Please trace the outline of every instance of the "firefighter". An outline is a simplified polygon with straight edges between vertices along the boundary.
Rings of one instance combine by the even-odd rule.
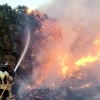
[[[0,95],[1,99],[0,100],[12,100],[12,83],[11,82],[13,81],[13,77],[8,73],[8,63],[7,62],[3,62],[1,65],[0,78],[0,93],[1,97]],[[2,94],[3,91],[5,93]],[[6,91],[4,91],[4,90],[5,90]]]

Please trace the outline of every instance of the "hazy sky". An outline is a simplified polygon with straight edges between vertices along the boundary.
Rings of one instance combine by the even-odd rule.
[[[19,5],[24,5],[31,8],[38,8],[39,6],[44,4],[50,1],[51,0],[1,0],[0,3],[0,5],[7,3],[14,8],[15,7],[17,7]]]

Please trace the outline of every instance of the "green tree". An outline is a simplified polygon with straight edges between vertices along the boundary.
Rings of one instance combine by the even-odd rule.
[[[26,27],[29,27],[31,31],[32,35],[36,29],[40,28],[40,24],[38,20],[37,21],[34,15],[35,14],[30,13],[32,14],[27,14],[27,11],[28,7],[24,6],[19,6],[16,8],[12,9],[11,6],[7,5],[9,4],[3,4],[5,5],[0,5],[0,54],[1,58],[3,57],[1,56],[7,55],[11,55],[15,56],[16,60],[18,57],[17,55],[21,55],[19,54],[23,51],[20,51],[23,49],[22,40],[22,39],[24,35],[24,31]],[[21,47],[20,48],[20,49],[17,48]],[[4,59],[0,59],[2,60]]]

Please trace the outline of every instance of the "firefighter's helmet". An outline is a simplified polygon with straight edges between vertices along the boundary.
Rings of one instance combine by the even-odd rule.
[[[1,65],[1,67],[8,67],[8,63],[6,62],[2,62]]]

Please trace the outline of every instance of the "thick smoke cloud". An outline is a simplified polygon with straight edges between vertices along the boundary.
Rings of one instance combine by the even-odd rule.
[[[83,56],[87,56],[88,54],[95,55],[98,51],[97,47],[93,45],[93,44],[96,39],[100,39],[100,16],[99,18],[100,14],[100,0],[52,0],[51,2],[38,8],[41,11],[46,13],[50,16],[57,18],[60,26],[61,26],[63,32],[63,36],[62,47],[58,48],[60,49],[56,48],[59,50],[61,49],[61,53],[62,52],[66,53],[65,52],[69,53],[70,56],[72,56],[72,58],[78,59],[82,57]]]
[[[63,34],[63,40],[60,46],[54,46],[56,47],[56,51],[62,54],[66,54],[67,53],[69,57],[69,63],[66,63],[70,66],[72,67],[75,65],[71,64],[71,63],[81,58],[83,57],[81,56],[85,56],[85,57],[90,54],[90,55],[94,56],[98,54],[99,53],[99,49],[100,45],[95,46],[94,43],[94,42],[97,38],[99,41],[100,37],[100,5],[100,0],[52,0],[51,2],[38,8],[40,11],[44,12],[50,16],[53,17],[57,18],[60,26],[62,28]],[[100,62],[97,61],[88,66],[87,71],[82,71],[82,73],[86,73],[89,71],[98,77],[96,78],[98,82],[93,85],[97,86],[100,84],[98,83],[100,79],[99,80],[100,75],[99,73],[100,69],[99,68],[99,64]],[[99,100],[100,98],[98,95],[98,93],[96,93],[93,97],[93,99],[91,96],[91,100]],[[56,66],[55,64],[51,66]],[[89,76],[86,77],[88,77],[87,79],[88,81]],[[78,84],[81,84],[77,82],[75,82]],[[93,79],[90,80],[94,80],[94,77]],[[84,80],[83,83],[84,85]],[[89,98],[90,100],[90,97]]]
[[[67,100],[75,100],[73,99],[80,100],[99,100],[100,98],[98,94],[100,90],[99,79],[98,77],[100,77],[99,60],[90,64],[91,65],[87,64],[84,69],[84,67],[80,66],[80,70],[76,71],[76,69],[74,72],[75,66],[76,68],[75,63],[77,60],[82,58],[83,56],[86,57],[90,54],[92,56],[94,56],[99,55],[99,59],[100,57],[100,50],[99,52],[100,45],[94,45],[94,41],[100,39],[100,11],[100,0],[53,0],[48,3],[48,4],[41,6],[38,10],[47,14],[48,16],[53,17],[58,19],[58,22],[62,30],[63,36],[62,35],[62,40],[61,42],[57,44],[53,42],[51,42],[51,38],[50,35],[46,35],[47,37],[46,41],[50,41],[46,43],[47,47],[48,48],[40,48],[38,44],[36,44],[37,48],[38,48],[38,52],[36,55],[36,60],[33,60],[33,69],[34,67],[36,62],[38,62],[38,66],[33,72],[32,78],[32,82],[36,84],[34,88],[44,88],[42,87],[50,88],[50,84],[58,88],[59,95],[62,95],[66,97],[63,100],[69,99]],[[62,58],[66,57],[67,54],[67,59],[63,60],[65,65],[69,67],[69,69],[66,75],[67,76],[64,80],[59,78],[59,71],[61,70],[60,65],[57,56],[61,56],[59,57]],[[77,78],[78,76],[83,78],[79,80]],[[48,34],[48,30],[43,33]],[[47,30],[49,26],[47,28],[45,25],[44,26]],[[73,76],[69,76],[72,75],[73,73]],[[89,88],[87,87],[92,86]],[[59,89],[64,88],[61,90]],[[59,83],[62,82],[62,84]]]

